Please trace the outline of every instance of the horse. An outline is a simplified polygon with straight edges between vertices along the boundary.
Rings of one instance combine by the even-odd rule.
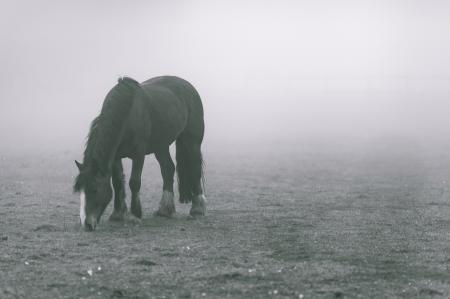
[[[129,77],[119,78],[117,84],[107,93],[99,115],[92,121],[88,135],[82,163],[74,161],[80,173],[76,176],[73,188],[74,192],[80,193],[80,222],[86,231],[94,231],[105,209],[112,199],[112,187],[114,191],[114,209],[109,221],[122,221],[131,217],[138,222],[143,217],[140,199],[141,175],[146,155],[154,154],[159,163],[163,180],[163,192],[156,215],[170,218],[175,212],[174,193],[173,189],[175,169],[177,173],[180,203],[192,203],[190,213],[193,217],[204,216],[206,212],[206,198],[203,191],[203,163],[201,149],[204,133],[204,119],[203,106],[198,92],[188,81],[174,76],[163,76],[153,78],[141,83]],[[125,201],[125,182],[122,162],[122,158],[129,158],[133,161],[129,184],[131,195],[130,212]],[[169,147],[174,141],[176,145],[176,168],[169,151]]]

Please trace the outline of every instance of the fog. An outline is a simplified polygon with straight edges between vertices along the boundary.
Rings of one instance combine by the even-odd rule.
[[[450,138],[450,3],[446,1],[336,1],[330,0],[308,1],[284,1],[3,1],[0,16],[0,151],[17,151],[37,149],[73,150],[81,153],[90,122],[98,113],[105,96],[120,76],[128,75],[141,82],[155,76],[169,74],[185,78],[197,88],[204,102],[206,126],[205,147],[236,150],[256,144],[301,143],[310,140],[326,140],[375,141],[390,138],[413,141],[422,144],[437,144]]]

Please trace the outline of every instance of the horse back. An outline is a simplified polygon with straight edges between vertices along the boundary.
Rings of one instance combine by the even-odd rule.
[[[182,133],[196,130],[190,130],[193,125],[193,118],[201,117],[201,122],[203,126],[203,110],[199,95],[193,86],[185,80],[174,76],[163,76],[153,78],[140,84],[142,91],[140,96],[135,97],[134,103],[129,115],[128,128],[123,137],[123,141],[121,147],[122,156],[131,156],[137,148],[144,147],[146,154],[150,154],[167,147],[179,137]]]
[[[160,89],[170,90],[170,92],[174,94],[179,101],[181,101],[186,109],[187,114],[186,123],[185,122],[183,133],[191,135],[195,139],[202,141],[204,132],[204,117],[203,106],[199,94],[193,85],[184,79],[174,76],[163,76],[150,79],[142,83],[141,86],[146,90],[150,91]]]

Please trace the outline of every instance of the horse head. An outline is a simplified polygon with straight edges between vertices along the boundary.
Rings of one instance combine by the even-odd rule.
[[[109,175],[97,167],[94,162],[89,165],[85,165],[75,160],[75,162],[79,170],[79,173],[75,181],[74,191],[80,193],[80,221],[82,226],[88,231],[93,231],[100,219],[105,209],[111,200],[112,196],[112,191],[110,179],[110,175]]]

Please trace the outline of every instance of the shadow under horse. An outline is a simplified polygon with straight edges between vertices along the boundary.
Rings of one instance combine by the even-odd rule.
[[[201,146],[204,134],[204,119],[202,103],[199,95],[195,88],[187,81],[173,76],[161,76],[140,83],[128,77],[120,78],[115,86],[110,90],[105,99],[100,113],[92,122],[87,139],[83,163],[75,161],[79,171],[74,184],[74,192],[80,192],[80,220],[85,229],[90,231],[94,230],[113,195],[111,181],[114,189],[114,210],[110,218],[113,222],[126,219],[137,220],[143,217],[139,193],[141,185],[141,175],[146,155],[154,153],[160,165],[163,182],[163,194],[156,215],[170,217],[175,211],[173,187],[175,169],[177,170],[180,199],[181,203],[193,202],[190,212],[191,216],[204,216],[206,211],[206,199],[203,194],[202,181],[202,164]],[[122,158],[132,158],[132,168],[129,184],[131,191],[130,215],[125,200],[125,189]],[[173,162],[168,147],[176,141],[176,168]]]

